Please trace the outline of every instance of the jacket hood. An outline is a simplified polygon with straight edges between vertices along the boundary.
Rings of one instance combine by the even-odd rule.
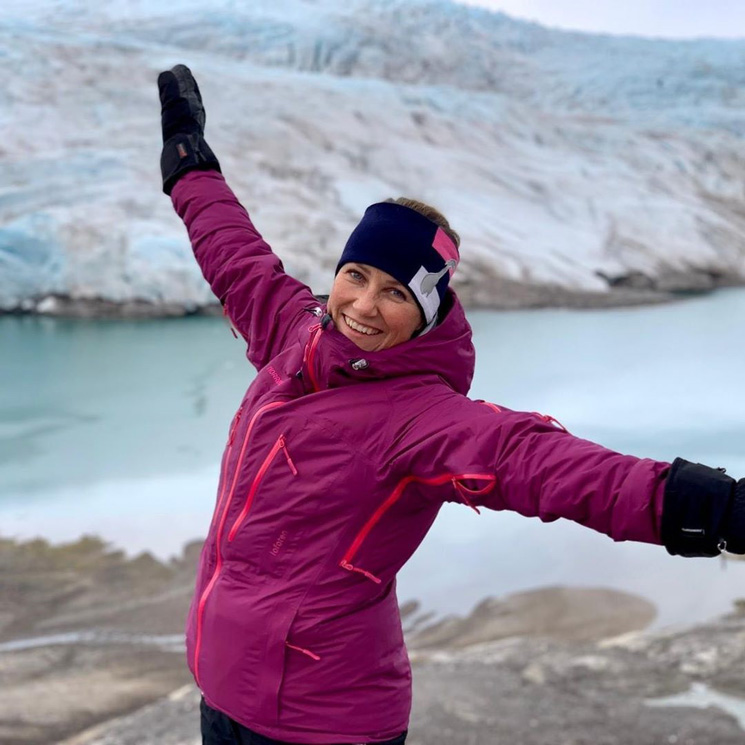
[[[472,382],[475,364],[475,353],[472,342],[472,331],[460,302],[453,290],[449,290],[443,302],[444,319],[436,327],[424,335],[380,351],[366,352],[344,336],[335,326],[329,316],[325,317],[326,323],[315,326],[306,347],[304,364],[305,378],[313,390],[323,390],[357,382],[394,378],[425,373],[438,376],[456,392],[466,395]]]

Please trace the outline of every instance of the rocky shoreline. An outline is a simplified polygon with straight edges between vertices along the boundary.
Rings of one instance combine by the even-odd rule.
[[[407,745],[504,745],[627,745],[633,743],[640,745],[741,745],[745,736],[745,691],[742,671],[745,618],[736,617],[686,631],[628,634],[598,643],[515,637],[476,645],[460,651],[441,650],[414,662],[414,704]],[[130,714],[108,721],[64,741],[63,745],[199,745],[199,692],[190,683]],[[674,695],[691,689],[689,700]]]
[[[89,536],[71,544],[51,545],[41,540],[22,543],[0,539],[0,742],[9,745],[56,742],[106,719],[138,708],[191,680],[181,660],[180,645],[164,645],[163,639],[178,634],[190,600],[198,543],[187,546],[181,559],[164,565],[147,554],[128,560],[122,552],[109,550],[102,541]]]
[[[613,590],[550,587],[497,599],[487,598],[467,616],[434,619],[414,601],[401,607],[414,673],[415,702],[409,741],[412,745],[518,743],[522,745],[660,743],[735,745],[745,737],[734,711],[741,703],[745,720],[745,609],[740,603],[728,617],[689,629],[647,630],[656,613],[649,601]],[[190,600],[199,542],[187,545],[182,556],[163,564],[146,553],[131,559],[90,536],[68,545],[0,540],[0,741],[9,745],[61,742],[71,745],[198,743],[198,695],[183,660],[182,625]],[[684,693],[714,700],[720,708],[654,706],[652,700]]]
[[[465,307],[496,310],[541,309],[546,308],[591,309],[618,308],[667,303],[728,288],[745,286],[741,277],[724,275],[707,272],[671,273],[655,279],[637,272],[618,277],[604,277],[609,287],[608,292],[591,292],[568,289],[559,285],[536,285],[507,280],[494,274],[488,282],[489,292],[484,291],[484,281],[470,282],[466,277],[456,288]],[[14,307],[0,308],[0,315],[28,315],[83,319],[149,319],[191,316],[222,316],[222,307],[215,303],[205,305],[170,303],[155,303],[146,299],[133,299],[122,303],[98,297],[81,298],[62,294],[48,294],[42,296],[26,298]]]

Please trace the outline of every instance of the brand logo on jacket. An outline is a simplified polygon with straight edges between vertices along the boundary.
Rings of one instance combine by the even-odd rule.
[[[286,530],[282,530],[280,534],[274,543],[271,550],[271,554],[276,557],[286,541],[288,534]]]
[[[273,366],[268,366],[267,370],[269,374],[272,378],[274,382],[278,385],[282,382],[282,378]]]

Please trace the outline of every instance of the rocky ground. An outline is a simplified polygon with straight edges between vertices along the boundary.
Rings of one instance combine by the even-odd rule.
[[[614,745],[618,743],[693,745],[743,743],[745,722],[745,607],[735,608],[729,617],[690,629],[644,631],[655,615],[653,606],[643,599],[610,590],[547,588],[483,602],[467,617],[433,620],[413,602],[401,607],[415,675],[415,701],[409,740],[412,745],[508,743],[512,745]],[[50,546],[42,541],[23,543],[0,539],[0,741],[9,745],[60,742],[70,745],[198,744],[198,696],[183,662],[181,627],[188,605],[198,544],[190,544],[180,559],[165,565],[146,555],[130,560],[91,537],[70,545]],[[689,699],[674,707],[649,703],[688,691]]]
[[[182,661],[182,624],[188,608],[199,544],[189,545],[180,561],[165,565],[145,554],[129,561],[119,552],[111,552],[98,539],[86,538],[70,545],[50,546],[42,541],[22,543],[0,539],[0,742],[8,745],[56,742],[99,721],[139,707],[191,681]]]

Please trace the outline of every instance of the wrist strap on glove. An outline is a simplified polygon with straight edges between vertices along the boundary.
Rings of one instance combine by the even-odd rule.
[[[729,523],[733,506],[735,481],[721,470],[677,458],[673,463],[665,487],[661,530],[663,543],[670,554],[691,557],[717,556],[726,548],[733,550],[729,543],[733,540]]]
[[[167,140],[163,147],[161,158],[161,169],[163,180],[163,192],[169,195],[178,179],[185,173],[192,170],[214,170],[221,172],[220,163],[200,133],[180,133]]]

